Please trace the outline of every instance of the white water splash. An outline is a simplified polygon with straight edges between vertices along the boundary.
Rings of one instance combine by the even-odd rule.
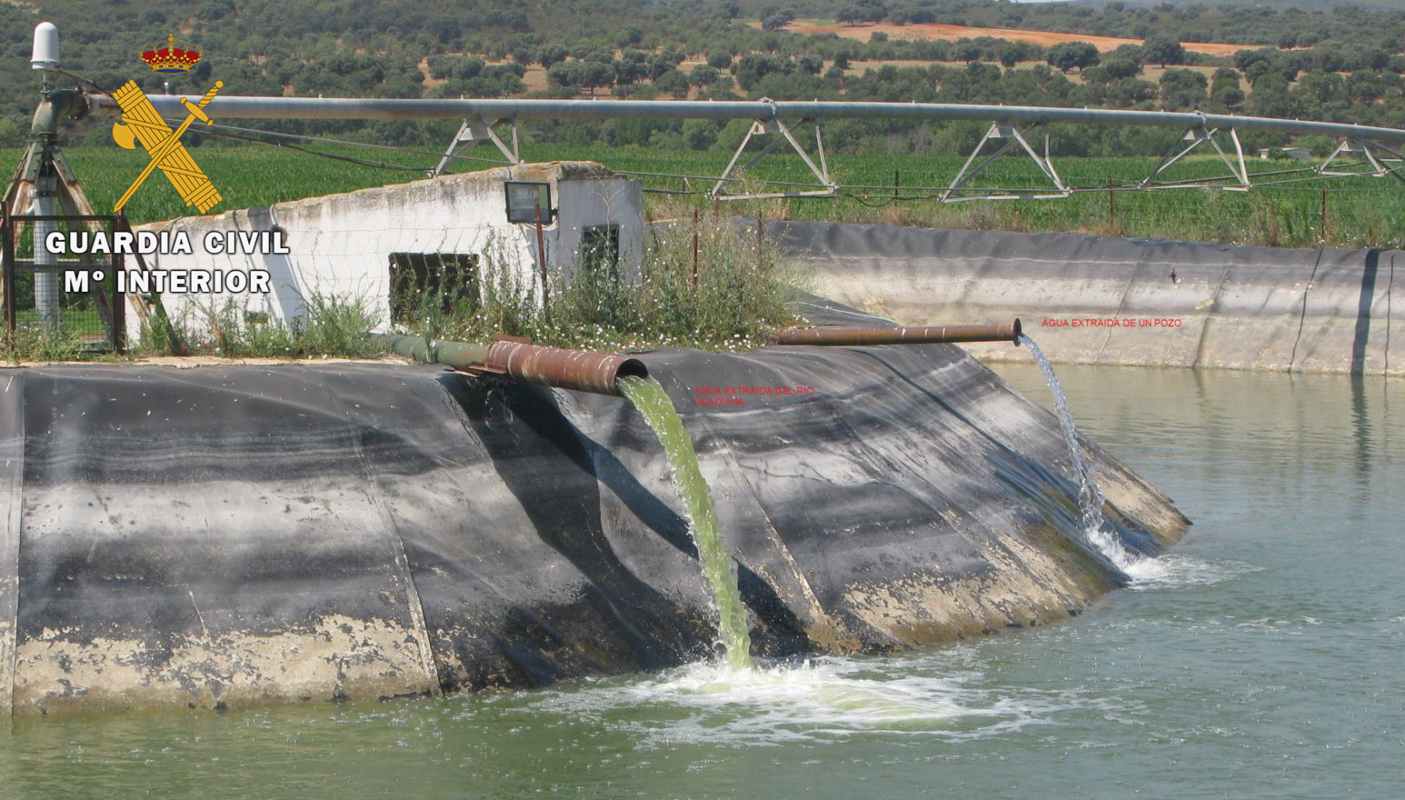
[[[1178,554],[1170,554],[1155,558],[1138,558],[1127,572],[1134,579],[1129,589],[1142,590],[1211,586],[1244,575],[1261,571],[1261,567],[1234,561],[1208,561]]]
[[[775,745],[798,741],[826,741],[866,734],[928,736],[956,740],[1004,735],[1031,725],[1051,722],[1054,715],[1089,705],[1092,700],[1080,693],[983,688],[980,672],[957,669],[942,659],[872,659],[832,657],[791,665],[760,666],[742,670],[715,663],[695,663],[639,680],[599,679],[544,693],[530,708],[531,713],[547,712],[590,717],[622,725],[653,746],[672,746],[681,741],[739,746]],[[617,710],[629,709],[630,721],[618,720]]]
[[[1068,406],[1067,398],[1049,361],[1032,338],[1022,334],[1019,342],[1028,349],[1050,387],[1063,435],[1070,452],[1073,466],[1079,481],[1079,502],[1085,536],[1094,547],[1134,580],[1153,579],[1165,570],[1154,558],[1143,557],[1128,550],[1107,527],[1102,509],[1105,499],[1092,474],[1083,459],[1076,428]]]

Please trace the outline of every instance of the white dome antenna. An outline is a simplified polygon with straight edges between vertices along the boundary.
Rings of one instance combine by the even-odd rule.
[[[60,54],[58,32],[56,26],[48,21],[39,23],[35,28],[31,64],[33,70],[53,70],[60,68]]]

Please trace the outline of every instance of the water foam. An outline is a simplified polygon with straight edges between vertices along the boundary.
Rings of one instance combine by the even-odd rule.
[[[1178,554],[1171,554],[1153,558],[1139,558],[1125,571],[1133,579],[1129,588],[1136,590],[1210,586],[1245,574],[1260,571],[1261,567],[1234,561],[1208,561]]]
[[[655,745],[682,741],[737,745],[773,745],[797,741],[826,741],[868,734],[930,736],[952,740],[998,736],[1049,721],[1058,713],[1087,706],[1090,701],[1077,693],[983,688],[979,684],[983,677],[978,671],[956,669],[941,659],[905,658],[874,659],[827,657],[796,664],[762,665],[742,670],[718,663],[695,663],[643,678],[586,680],[572,687],[545,692],[531,710],[612,719],[616,710],[631,710],[631,721],[617,723]]]

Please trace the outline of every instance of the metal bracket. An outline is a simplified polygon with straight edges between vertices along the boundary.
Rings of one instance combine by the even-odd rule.
[[[444,173],[461,145],[466,144],[472,145],[487,141],[493,143],[510,164],[515,165],[521,163],[519,144],[518,126],[515,118],[511,119],[512,128],[510,148],[495,132],[493,126],[484,116],[475,122],[465,119],[436,166],[430,173],[431,178]]]
[[[1368,175],[1372,177],[1384,177],[1391,172],[1388,168],[1377,159],[1370,146],[1364,141],[1347,138],[1343,138],[1336,149],[1329,156],[1316,170],[1319,175],[1337,177],[1350,177]],[[1348,157],[1359,152],[1361,156],[1372,168],[1371,172],[1331,170],[1327,168],[1340,157]]]
[[[1181,188],[1198,186],[1215,187],[1233,191],[1247,191],[1251,186],[1241,144],[1235,129],[1231,128],[1228,133],[1234,146],[1235,155],[1232,160],[1214,137],[1218,130],[1200,127],[1189,129],[1182,140],[1190,143],[1175,154],[1167,158],[1147,177],[1138,184],[1138,189]],[[1209,142],[1223,162],[1231,171],[1231,178],[1238,182],[1239,186],[1224,186],[1218,183],[1226,178],[1202,179],[1192,179],[1153,184],[1157,177],[1205,142]]]
[[[825,154],[823,140],[818,123],[815,128],[818,165],[812,159],[789,128],[779,118],[754,122],[710,192],[709,197],[718,200],[749,200],[794,197],[812,197],[831,196],[836,194],[838,186],[830,177]],[[727,194],[723,190],[730,180],[740,158],[753,137],[765,135],[779,133],[781,137],[770,140],[764,149],[753,158],[743,169],[757,162],[774,148],[782,139],[791,146],[823,188],[812,190],[757,193]]]
[[[1037,199],[1052,199],[1070,196],[1072,192],[1064,183],[1054,168],[1047,152],[1047,139],[1044,155],[1037,153],[1014,126],[993,123],[983,136],[950,184],[939,198],[941,202],[948,203],[976,200]],[[980,174],[996,160],[1015,145],[1019,146],[1053,185],[1055,192],[1013,191],[979,195],[959,194],[968,181]],[[988,142],[1000,140],[999,146],[983,160],[976,162]]]

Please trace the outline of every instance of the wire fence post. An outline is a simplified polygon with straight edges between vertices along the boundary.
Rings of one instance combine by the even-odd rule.
[[[758,270],[762,265],[762,258],[764,235],[764,210],[758,210],[756,236],[756,244],[757,262]]]
[[[696,289],[698,284],[699,268],[699,234],[700,212],[696,207],[693,212],[692,251],[692,259],[691,288]]]
[[[3,301],[5,330],[10,347],[14,348],[15,320],[16,311],[15,306],[15,224],[5,203],[0,202],[0,214],[4,214],[0,221],[0,260],[3,260]]]
[[[894,200],[898,199],[899,193],[899,188],[900,174],[898,169],[895,169],[893,179],[893,198]]]
[[[112,283],[110,315],[110,342],[114,353],[121,354],[125,352],[126,346],[125,317],[125,300],[122,290],[123,277],[122,273],[126,257],[120,252],[120,248],[113,248],[111,259],[111,267]],[[116,221],[114,220],[112,228],[116,233]],[[100,285],[96,291],[101,292]]]
[[[1114,180],[1109,176],[1108,183],[1108,206],[1109,230],[1115,232],[1118,230],[1117,225],[1115,201]]]
[[[1324,185],[1321,189],[1321,197],[1320,220],[1321,237],[1324,244],[1330,239],[1328,227],[1329,223],[1328,208],[1328,193],[1327,189]]]

